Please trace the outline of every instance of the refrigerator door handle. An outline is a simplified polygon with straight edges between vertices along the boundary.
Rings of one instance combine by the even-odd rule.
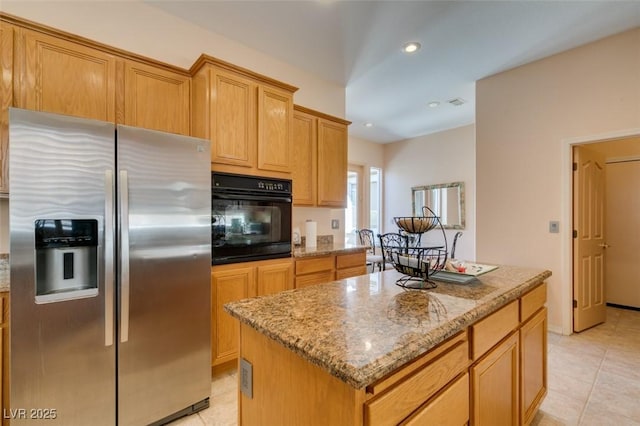
[[[121,272],[120,287],[121,292],[120,307],[120,342],[127,342],[129,333],[129,294],[130,290],[129,275],[129,220],[128,216],[129,210],[128,187],[128,174],[126,170],[121,170],[120,173],[120,269]]]
[[[105,208],[104,213],[105,269],[105,282],[104,286],[105,310],[105,346],[109,346],[113,345],[114,339],[114,182],[112,170],[105,170]]]

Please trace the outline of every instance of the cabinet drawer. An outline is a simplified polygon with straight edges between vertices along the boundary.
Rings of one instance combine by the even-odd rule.
[[[336,280],[357,276],[364,275],[368,272],[365,265],[361,265],[363,266],[358,266],[344,269],[336,270]]]
[[[401,426],[417,426],[429,424],[444,426],[458,426],[467,424],[469,420],[469,375],[468,373],[458,379],[451,385],[441,393],[422,407],[415,413],[401,424]]]
[[[312,285],[325,283],[330,282],[334,280],[334,271],[326,271],[322,272],[300,276],[295,277],[295,288],[300,288]]]
[[[364,266],[366,262],[366,252],[357,252],[359,253],[344,254],[336,256],[336,268],[339,269],[354,267],[359,266]]]
[[[468,344],[466,340],[456,345],[452,349],[414,373],[405,380],[365,404],[364,414],[365,418],[364,424],[368,426],[380,425],[397,424],[404,419],[457,376],[468,368],[469,363],[468,354]]]
[[[472,327],[472,349],[473,359],[476,360],[497,343],[518,327],[519,321],[519,301],[515,300],[506,306],[496,312],[481,320]]]
[[[522,296],[520,300],[520,322],[526,321],[527,319],[541,308],[543,307],[546,301],[547,290],[546,283],[543,283],[534,289]]]
[[[295,265],[295,274],[297,275],[306,274],[323,271],[333,271],[334,267],[334,256],[319,256],[305,259],[296,260]]]

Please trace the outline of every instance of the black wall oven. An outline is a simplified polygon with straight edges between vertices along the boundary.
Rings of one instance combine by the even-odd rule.
[[[287,257],[291,257],[292,187],[291,180],[258,177],[216,172],[212,172],[212,264],[222,264]]]

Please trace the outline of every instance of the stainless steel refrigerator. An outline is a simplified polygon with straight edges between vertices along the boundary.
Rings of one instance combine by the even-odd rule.
[[[205,140],[72,117],[11,108],[9,113],[11,302],[11,408],[4,411],[14,425],[46,420],[51,425],[143,425],[161,422],[207,407],[211,389],[210,370],[210,210],[211,200],[209,143]]]

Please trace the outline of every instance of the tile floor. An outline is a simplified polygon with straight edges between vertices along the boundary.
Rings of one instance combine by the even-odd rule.
[[[582,333],[566,336],[548,333],[548,393],[532,424],[538,426],[572,425],[617,426],[640,426],[640,312],[607,307],[607,322]],[[175,421],[171,426],[235,426],[237,422],[237,381],[234,371],[216,376],[212,383],[211,407],[197,414]]]

